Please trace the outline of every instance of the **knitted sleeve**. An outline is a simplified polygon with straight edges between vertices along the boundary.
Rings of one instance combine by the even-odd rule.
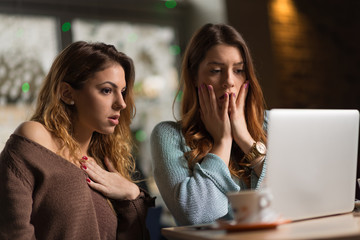
[[[259,189],[264,187],[266,174],[267,164],[267,159],[265,155],[262,172],[261,172],[260,176],[257,176],[254,171],[251,174],[250,180],[251,182],[251,189],[254,189],[259,190]],[[265,131],[266,133],[268,130],[268,115],[269,113],[267,109],[264,113],[264,119],[263,128]]]
[[[155,198],[152,197],[145,191],[141,189],[140,195],[136,199],[132,200],[124,200],[118,201],[112,200],[113,205],[115,210],[117,214],[118,222],[117,235],[117,239],[137,240],[138,239],[146,240],[151,239],[147,228],[146,227],[146,221],[147,211],[149,207],[155,207]]]
[[[0,223],[0,239],[35,239],[35,234],[34,227],[30,222],[33,201],[32,200],[32,196],[33,192],[31,183],[24,176],[20,169],[19,169],[15,163],[17,159],[16,154],[11,151],[6,147],[5,147],[0,156]]]
[[[228,192],[240,190],[240,186],[233,180],[226,164],[217,156],[213,154],[208,154],[204,159],[201,164],[196,164],[192,172],[189,169],[184,155],[189,149],[185,143],[180,130],[180,126],[173,122],[161,122],[154,129],[151,136],[151,145],[154,173],[154,177],[160,192],[167,206],[173,215],[176,221],[180,225],[188,225],[206,223],[212,222],[224,216],[228,213],[228,200],[226,194]]]

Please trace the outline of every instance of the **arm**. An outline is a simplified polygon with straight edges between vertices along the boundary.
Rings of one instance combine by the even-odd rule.
[[[196,164],[192,172],[190,172],[184,155],[189,149],[185,144],[179,126],[174,123],[169,122],[165,122],[157,125],[154,129],[151,136],[151,145],[154,173],[154,177],[161,194],[167,206],[175,218],[178,224],[182,225],[206,223],[211,222],[228,214],[228,201],[226,193],[232,191],[239,191],[240,187],[235,183],[231,177],[228,167],[223,160],[214,154],[208,154],[204,159],[201,164]]]
[[[0,156],[0,223],[0,239],[35,239],[34,227],[30,222],[32,211],[32,193],[33,195],[32,186],[27,178],[23,177],[23,176],[17,165],[20,161],[12,151],[6,146]]]
[[[229,106],[231,110],[230,119],[231,123],[231,127],[233,136],[236,143],[242,150],[245,154],[249,153],[251,148],[255,141],[248,131],[246,119],[245,114],[245,108],[247,93],[248,95],[249,82],[244,82],[240,89],[238,96],[234,94],[231,98]],[[264,173],[263,169],[264,163],[262,162],[256,166],[253,170],[251,180],[251,187],[254,188],[254,182],[257,182],[258,175],[262,180]]]
[[[266,175],[266,166],[267,160],[266,155],[262,165],[260,166],[259,167],[258,171],[253,171],[251,174],[251,188],[253,189],[257,189],[262,188],[265,183],[264,184],[264,180]],[[264,119],[263,128],[264,129],[266,133],[268,129],[268,111],[265,111],[264,115]]]

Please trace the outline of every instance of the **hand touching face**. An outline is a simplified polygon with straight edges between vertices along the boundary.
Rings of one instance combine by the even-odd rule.
[[[240,89],[246,80],[245,65],[241,54],[238,48],[233,46],[223,44],[219,44],[211,48],[207,53],[203,61],[200,63],[197,78],[197,86],[199,87],[203,84],[212,86],[215,94],[217,104],[220,109],[223,105],[226,95],[233,97],[237,99]]]
[[[246,98],[248,91],[249,83],[246,81],[245,66],[240,50],[236,47],[223,44],[219,44],[211,48],[205,56],[204,60],[200,63],[197,78],[197,83],[200,108],[201,118],[207,130],[213,138],[215,144],[213,148],[224,142],[229,142],[233,139],[244,152],[247,152],[254,141],[248,131],[245,114],[245,108]],[[230,148],[225,150],[221,147],[221,151],[216,151],[216,155],[221,155],[223,160],[227,163],[229,158]]]

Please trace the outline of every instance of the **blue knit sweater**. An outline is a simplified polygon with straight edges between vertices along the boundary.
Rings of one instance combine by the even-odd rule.
[[[183,154],[191,150],[186,144],[182,134],[180,124],[169,121],[159,123],[154,129],[151,136],[151,147],[153,163],[154,177],[160,193],[164,200],[166,205],[174,217],[178,225],[188,225],[209,223],[221,218],[231,219],[230,207],[226,193],[240,191],[248,188],[244,182],[232,176],[227,166],[221,158],[214,154],[208,153],[201,163],[197,163],[192,171],[189,170],[187,162]],[[253,171],[250,178],[252,189],[257,189],[265,176],[266,168],[265,163],[259,179]]]

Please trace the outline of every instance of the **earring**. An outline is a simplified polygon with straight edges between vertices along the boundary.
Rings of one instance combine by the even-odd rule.
[[[71,100],[69,104],[72,105],[74,105],[75,101],[74,103],[74,100]]]

